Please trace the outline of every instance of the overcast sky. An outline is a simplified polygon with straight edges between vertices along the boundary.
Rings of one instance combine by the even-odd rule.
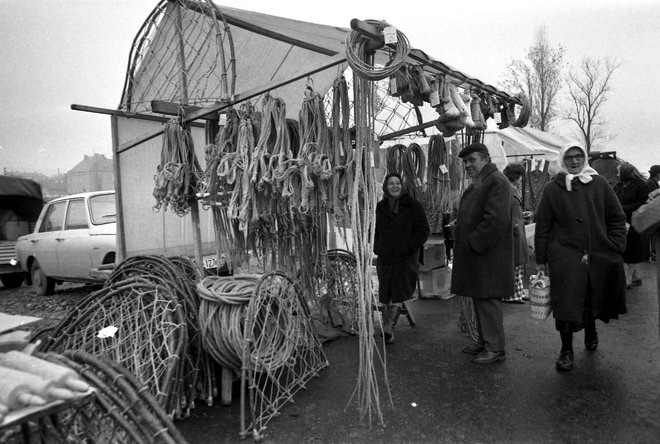
[[[612,78],[612,91],[604,111],[610,134],[616,136],[603,150],[614,150],[645,173],[651,164],[660,164],[660,120],[654,110],[658,108],[660,88],[655,82],[660,81],[660,0],[646,0],[460,1],[456,2],[336,1],[306,3],[241,0],[217,2],[218,4],[317,23],[348,27],[352,18],[385,20],[406,34],[413,46],[465,73],[495,86],[507,64],[513,59],[522,59],[539,26],[545,25],[550,45],[565,45],[567,62],[577,64],[584,56],[616,58],[623,63]],[[142,23],[157,2],[141,0],[0,0],[0,165],[11,171],[38,171],[46,174],[65,173],[88,155],[98,153],[112,156],[109,116],[70,110],[71,103],[116,109],[120,100],[131,44]],[[568,135],[566,127],[557,132]]]

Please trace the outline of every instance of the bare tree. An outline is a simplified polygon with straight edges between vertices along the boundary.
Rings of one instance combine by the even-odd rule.
[[[586,150],[590,152],[593,145],[598,141],[607,137],[602,129],[604,122],[602,118],[602,108],[607,99],[607,93],[611,91],[610,81],[614,71],[620,67],[621,63],[611,58],[597,59],[584,56],[579,68],[570,70],[567,80],[572,107],[571,111],[567,116],[567,120],[575,122],[584,141]]]
[[[562,86],[563,76],[562,71],[564,67],[563,60],[565,49],[560,43],[556,48],[549,45],[545,26],[540,26],[536,30],[533,44],[528,50],[524,60],[513,60],[507,67],[503,76],[504,80],[500,82],[503,88],[510,90],[516,89],[524,92],[531,102],[532,114],[538,116],[538,122],[531,122],[531,125],[544,131],[548,129],[552,120],[558,116],[556,103],[557,95]]]

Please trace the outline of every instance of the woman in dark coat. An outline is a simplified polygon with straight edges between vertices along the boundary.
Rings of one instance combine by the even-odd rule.
[[[529,254],[523,217],[523,208],[520,189],[523,177],[526,171],[524,166],[518,163],[513,163],[508,165],[504,168],[503,173],[511,183],[513,195],[512,198],[511,210],[513,229],[514,280],[514,289],[513,293],[502,299],[503,302],[524,304],[525,295],[523,278],[525,266],[528,262],[528,258]]]
[[[626,222],[630,225],[633,212],[646,202],[650,191],[646,182],[634,166],[628,163],[623,163],[617,166],[617,174],[619,178],[619,182],[614,187],[615,192],[620,202],[626,217]],[[634,286],[641,285],[642,281],[637,272],[637,264],[648,261],[650,254],[650,236],[642,235],[638,233],[633,229],[629,228],[627,233],[626,246],[623,256],[626,272],[626,278],[627,288],[630,289]]]
[[[606,322],[626,312],[625,301],[625,279],[622,255],[625,249],[626,236],[625,215],[611,186],[588,165],[586,151],[579,144],[571,143],[560,150],[558,160],[559,174],[545,188],[536,214],[535,243],[537,270],[549,271],[551,304],[556,328],[560,333],[562,347],[555,368],[565,371],[573,369],[574,356],[572,344],[573,333],[585,329],[584,343],[588,351],[595,351],[599,343],[594,319]]]
[[[430,234],[430,229],[425,212],[421,204],[403,191],[401,176],[395,172],[386,176],[383,183],[384,198],[376,205],[376,220],[373,250],[377,257],[377,272],[379,283],[379,300],[382,305],[383,321],[383,332],[386,343],[394,343],[394,328],[401,310],[401,303],[412,298],[418,279],[420,251]]]

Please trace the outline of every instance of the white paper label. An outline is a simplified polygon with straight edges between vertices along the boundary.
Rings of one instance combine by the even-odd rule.
[[[384,42],[386,45],[389,44],[394,44],[398,42],[397,32],[396,28],[392,26],[387,26],[389,27],[384,28],[383,32],[384,38]]]
[[[227,121],[227,115],[224,113],[223,113],[219,115],[219,126],[225,126]]]
[[[440,169],[441,174],[447,174],[449,171],[445,164],[443,164],[439,166],[439,171]]]
[[[501,114],[499,112],[495,112],[497,113],[494,113],[493,117],[496,124],[500,124],[501,122]]]
[[[390,95],[393,95],[397,93],[397,85],[396,78],[394,77],[390,77],[389,87]]]

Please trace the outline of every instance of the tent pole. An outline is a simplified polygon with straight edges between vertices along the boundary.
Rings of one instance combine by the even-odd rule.
[[[204,276],[204,266],[202,258],[202,251],[200,221],[199,208],[197,200],[195,196],[188,199],[192,224],[192,231],[195,255],[195,261],[200,274]],[[188,104],[188,87],[186,67],[185,48],[183,37],[182,20],[180,6],[176,1],[175,6],[177,17],[177,32],[179,47],[178,56],[180,65],[181,85],[181,103],[184,105]],[[182,118],[181,124],[184,128],[188,125]]]

